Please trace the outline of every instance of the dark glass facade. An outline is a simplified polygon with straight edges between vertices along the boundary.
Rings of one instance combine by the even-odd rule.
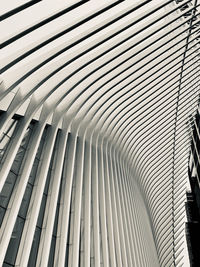
[[[198,267],[200,263],[199,237],[200,235],[200,115],[198,110],[194,120],[193,130],[191,136],[191,151],[189,161],[188,173],[190,184],[191,190],[186,193],[187,202],[186,203],[186,212],[187,216],[186,231],[186,236],[188,248],[190,263],[191,267]]]

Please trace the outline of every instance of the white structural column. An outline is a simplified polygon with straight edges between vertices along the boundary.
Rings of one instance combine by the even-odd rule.
[[[200,0],[112,0],[28,1],[20,0],[1,4],[0,31],[0,215],[0,267],[33,267],[158,267],[182,267],[185,261],[183,250],[184,246],[184,205],[192,122],[199,105],[199,62]]]

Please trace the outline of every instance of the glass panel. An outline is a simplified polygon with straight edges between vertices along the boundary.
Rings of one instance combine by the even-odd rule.
[[[1,207],[0,208],[0,226],[1,226],[5,213],[5,209]]]
[[[37,152],[36,157],[37,159],[41,159],[40,158],[43,148],[43,146],[46,138],[47,132],[47,128],[48,130],[49,126],[46,126],[43,133],[39,147]]]
[[[31,196],[32,191],[32,187],[29,183],[26,188],[24,196],[22,202],[19,212],[19,216],[23,217],[25,220],[26,216],[26,215],[28,208]]]
[[[20,147],[18,151],[14,161],[12,165],[11,170],[12,171],[16,174],[20,173],[19,172],[20,166],[21,168],[23,158],[25,153],[25,149],[21,147]]]
[[[9,264],[8,264],[4,262],[3,265],[3,267],[11,267],[15,265]]]
[[[18,249],[20,242],[22,232],[24,224],[24,220],[22,218],[18,217],[15,224],[14,230],[13,230],[9,245],[7,251],[5,258],[5,260],[6,262],[14,265]]]
[[[49,256],[48,267],[53,267],[54,259],[55,248],[56,242],[56,237],[54,236],[53,235],[51,243],[51,247]]]
[[[12,172],[11,171],[8,175],[8,177],[6,181],[0,194],[0,205],[5,208],[6,208],[10,199],[14,185],[16,181],[17,175]]]
[[[37,222],[37,226],[41,228],[42,228],[42,224],[44,216],[45,208],[46,204],[47,196],[43,194],[42,201],[39,214]]]
[[[25,154],[26,148],[28,145],[29,141],[33,126],[32,125],[31,123],[30,125],[27,129],[24,137],[21,144],[14,161],[12,166],[11,169],[14,173],[18,174],[19,172],[19,170],[22,164],[23,159]]]
[[[17,124],[17,120],[15,120],[11,119],[7,125],[5,130],[0,138],[0,162],[3,161],[3,157],[8,146],[10,142],[11,137],[12,137]]]
[[[32,267],[36,265],[36,261],[38,249],[40,239],[41,229],[40,230],[37,226],[36,229],[32,245],[30,256],[29,258],[28,267]]]
[[[34,163],[32,167],[31,174],[30,172],[29,183],[33,185],[34,185],[34,183],[38,167],[39,163],[39,159],[35,158]]]
[[[61,179],[61,187],[60,185],[58,200],[57,205],[55,218],[54,223],[53,233],[52,237],[51,246],[49,257],[48,267],[49,267],[53,266],[54,260],[55,249],[57,233],[58,223],[59,212],[60,206],[61,190],[63,179]]]
[[[44,145],[44,143],[47,131],[47,126],[44,130],[39,146],[37,151],[36,156],[34,160],[34,162],[31,172],[29,179],[29,183],[33,185],[34,183],[38,168],[40,160]]]
[[[55,237],[57,235],[57,231],[58,219],[59,212],[60,204],[57,204],[56,214],[54,223],[53,234]]]

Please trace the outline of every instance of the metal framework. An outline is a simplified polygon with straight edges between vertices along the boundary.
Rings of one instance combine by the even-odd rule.
[[[30,1],[13,1],[11,8],[7,3],[1,10],[0,25],[0,68],[0,205],[0,266],[76,267],[80,266],[109,267],[125,266],[134,267],[183,266],[184,212],[185,189],[189,152],[191,119],[195,116],[199,101],[199,50],[200,0],[131,0],[121,1],[108,0]]]

